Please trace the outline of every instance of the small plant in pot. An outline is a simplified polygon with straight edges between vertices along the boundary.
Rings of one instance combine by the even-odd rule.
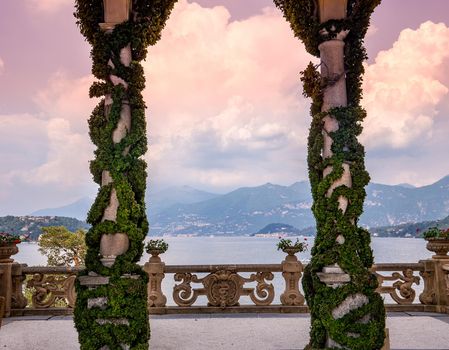
[[[11,234],[4,232],[0,232],[0,246],[4,246],[8,245],[19,244],[22,240],[20,236]]]
[[[164,253],[168,250],[169,244],[162,239],[158,239],[154,240],[150,240],[145,247],[145,249],[147,253],[152,255],[153,256],[157,256]]]
[[[281,250],[285,253],[290,254],[288,255],[293,255],[299,252],[303,252],[307,250],[307,245],[306,241],[300,242],[298,238],[297,238],[295,242],[291,242],[293,241],[289,239],[280,239],[280,240],[277,244],[277,250]]]
[[[0,262],[4,263],[8,263],[13,262],[13,259],[11,259],[11,256],[17,254],[19,250],[18,249],[17,244],[21,243],[22,242],[22,238],[20,236],[11,234],[4,232],[0,232]]]
[[[436,227],[432,227],[425,231],[423,235],[428,242],[426,246],[428,250],[437,253],[431,257],[437,259],[449,259],[449,257],[447,254],[449,250],[449,229],[443,230]]]

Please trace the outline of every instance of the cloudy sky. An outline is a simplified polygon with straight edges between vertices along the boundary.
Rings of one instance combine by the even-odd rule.
[[[155,191],[172,185],[187,185],[215,192],[222,192],[242,186],[254,186],[269,182],[287,185],[306,178],[306,140],[310,118],[308,114],[309,102],[301,96],[299,73],[312,58],[305,51],[301,42],[294,38],[289,27],[270,0],[179,0],[158,44],[152,48],[144,65],[148,84],[144,94],[148,105],[147,116],[151,146],[146,158],[149,163],[149,184]],[[88,88],[91,83],[89,49],[76,27],[73,15],[73,0],[0,0],[0,215],[29,213],[37,209],[65,205],[85,196],[94,196],[97,190],[88,170],[88,162],[92,157],[93,148],[87,134],[87,119],[97,101],[88,99]],[[420,186],[429,184],[449,174],[449,0],[384,0],[374,15],[366,43],[370,57],[366,67],[364,105],[368,112],[362,141],[366,146],[368,168],[374,182],[390,184],[408,183]]]

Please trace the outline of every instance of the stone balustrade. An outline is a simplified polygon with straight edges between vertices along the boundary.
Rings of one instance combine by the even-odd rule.
[[[301,279],[304,267],[294,254],[288,256],[279,264],[166,265],[159,256],[152,256],[143,268],[149,274],[148,293],[149,312],[153,314],[240,312],[280,312],[299,313],[308,312],[301,286]],[[76,275],[82,269],[66,267],[29,267],[23,264],[14,262],[0,265],[1,286],[9,286],[7,291],[2,287],[0,297],[4,297],[4,316],[31,315],[35,314],[62,315],[72,313],[76,297],[75,288]],[[419,311],[448,313],[449,259],[430,259],[412,263],[391,263],[375,264],[371,270],[379,281],[378,292],[385,296],[385,304],[388,311]],[[167,303],[169,298],[171,306]]]

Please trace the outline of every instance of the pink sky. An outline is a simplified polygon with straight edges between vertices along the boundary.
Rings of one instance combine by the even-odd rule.
[[[293,35],[288,25],[269,0],[201,0],[195,1],[179,0],[159,43],[151,49],[144,67],[148,83],[144,95],[149,107],[147,113],[151,146],[146,158],[149,162],[151,188],[155,191],[171,185],[188,185],[220,193],[241,186],[256,186],[267,182],[287,184],[306,179],[306,139],[310,118],[308,114],[309,101],[302,97],[298,73],[312,59]],[[79,33],[72,15],[73,0],[2,0],[0,7],[0,215],[29,213],[37,209],[63,205],[85,196],[94,196],[96,189],[87,168],[94,149],[87,135],[87,119],[96,101],[89,100],[87,93],[91,82],[89,48]],[[367,165],[374,182],[393,184],[405,182],[417,185],[429,184],[448,174],[449,122],[449,2],[445,0],[386,0],[375,12],[366,42],[370,59],[367,63],[364,104],[369,114],[362,139],[367,151]]]

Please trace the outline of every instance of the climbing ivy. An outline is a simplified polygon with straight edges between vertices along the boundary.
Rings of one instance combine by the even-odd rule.
[[[176,0],[132,0],[132,8],[129,21],[116,25],[112,31],[103,31],[98,24],[104,22],[103,0],[76,0],[74,15],[81,32],[92,47],[91,54],[93,62],[92,73],[99,81],[93,83],[89,91],[90,97],[102,97],[108,94],[112,99],[112,105],[106,106],[104,97],[95,108],[89,120],[90,137],[96,146],[95,159],[91,161],[90,168],[95,182],[101,186],[97,197],[89,212],[87,221],[92,225],[86,236],[87,249],[86,260],[86,270],[79,275],[100,275],[109,277],[109,284],[92,289],[84,287],[77,283],[77,299],[75,311],[75,321],[82,349],[99,349],[107,346],[110,350],[126,348],[137,349],[148,349],[149,329],[146,296],[147,276],[137,264],[143,252],[143,241],[148,231],[148,224],[145,212],[146,163],[141,158],[147,150],[145,111],[146,106],[141,93],[145,86],[144,72],[140,62],[147,56],[147,47],[157,42]],[[129,248],[126,253],[117,257],[111,268],[103,266],[100,260],[100,241],[102,234],[127,233],[129,240]],[[118,143],[113,142],[112,135],[118,124],[123,103],[128,103],[131,111],[131,128],[123,139]],[[119,204],[116,221],[103,220],[103,215],[108,204],[113,189],[115,189]],[[129,66],[125,66],[120,60],[120,51],[130,44],[132,60]],[[107,298],[107,307],[88,307],[88,298]],[[101,187],[102,171],[108,171],[112,179],[111,183]],[[126,82],[126,87],[122,84],[114,85],[110,78],[111,74]],[[120,320],[129,320],[124,325]],[[106,323],[97,320],[108,320]]]
[[[345,41],[344,60],[348,106],[335,108],[322,113],[323,93],[327,83],[312,63],[301,73],[304,95],[312,99],[311,111],[312,119],[308,141],[308,165],[314,203],[312,207],[317,226],[317,234],[312,252],[312,259],[304,274],[303,285],[308,305],[311,311],[311,339],[306,349],[325,349],[327,336],[346,348],[357,350],[375,350],[381,348],[384,340],[385,314],[383,302],[379,294],[375,292],[378,285],[376,278],[369,270],[373,262],[369,231],[357,226],[358,220],[363,211],[363,203],[366,195],[365,188],[370,179],[364,164],[365,148],[356,140],[362,131],[362,122],[367,114],[360,105],[362,94],[361,84],[364,71],[363,62],[367,56],[362,42],[369,26],[370,16],[381,0],[348,0],[347,17],[341,20],[331,20],[321,24],[319,20],[317,0],[273,0],[289,22],[296,37],[303,41],[308,52],[318,57],[320,56],[319,46],[322,42],[335,38],[340,31],[349,31]],[[324,267],[336,263],[350,276],[351,282],[336,288],[327,287],[318,277]],[[322,156],[323,142],[323,118],[331,114],[338,122],[339,126],[338,130],[329,134],[333,141],[331,149],[333,154],[329,159]],[[366,297],[367,303],[339,318],[334,318],[332,312],[348,297],[362,294]],[[343,175],[343,164],[349,165],[352,181],[352,188],[342,185],[335,188],[330,197],[326,196],[332,184]],[[341,196],[348,198],[348,206],[345,212],[339,209],[338,198]],[[329,166],[333,167],[331,173],[324,177],[323,170]],[[344,237],[344,242],[340,244],[336,242],[340,235]]]

